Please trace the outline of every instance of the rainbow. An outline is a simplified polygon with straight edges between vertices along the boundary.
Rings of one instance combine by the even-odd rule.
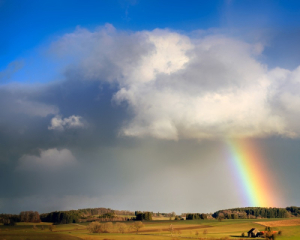
[[[277,204],[276,192],[276,188],[272,184],[274,178],[270,172],[267,166],[265,166],[266,162],[264,158],[259,154],[259,150],[252,141],[248,140],[227,140],[227,145],[229,148],[229,158],[234,171],[235,176],[235,180],[239,186],[242,190],[241,192],[243,197],[243,205],[251,207],[275,207]]]

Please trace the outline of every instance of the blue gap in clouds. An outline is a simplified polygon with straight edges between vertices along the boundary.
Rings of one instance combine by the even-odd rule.
[[[11,62],[25,55],[34,48],[45,42],[52,36],[74,31],[75,27],[79,25],[90,29],[108,22],[120,29],[141,30],[151,30],[155,28],[163,28],[186,29],[188,30],[200,27],[205,28],[218,26],[218,7],[223,1],[192,1],[183,2],[178,0],[172,1],[139,1],[135,4],[130,4],[130,1],[121,0],[103,1],[52,1],[48,0],[42,1],[35,0],[29,1],[24,1],[13,0],[9,1],[4,1],[0,7],[0,26],[2,33],[5,37],[1,39],[0,54],[5,57],[0,59],[0,72]]]

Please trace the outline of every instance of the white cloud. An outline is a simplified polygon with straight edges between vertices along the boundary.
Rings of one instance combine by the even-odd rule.
[[[119,88],[112,99],[117,103],[126,102],[129,110],[133,115],[132,119],[122,126],[121,132],[126,135],[139,137],[148,136],[165,139],[194,138],[198,139],[207,138],[239,137],[279,135],[291,137],[300,136],[300,128],[296,122],[299,117],[300,93],[292,89],[299,89],[299,70],[289,71],[281,68],[270,70],[256,58],[264,51],[261,43],[252,44],[219,35],[212,35],[193,39],[185,35],[168,30],[157,30],[131,33],[117,31],[110,24],[93,32],[83,29],[79,29],[74,33],[65,35],[62,39],[53,45],[53,50],[68,57],[73,56],[76,61],[67,68],[66,74],[74,72],[83,80],[96,80],[112,83],[116,83]]]
[[[85,126],[81,119],[82,119],[82,117],[73,115],[67,118],[62,118],[62,117],[58,115],[51,119],[51,125],[47,128],[50,130],[59,130],[61,131],[67,128],[67,129],[74,128],[82,128]]]
[[[61,169],[65,167],[70,166],[77,164],[77,160],[76,159],[73,155],[70,150],[66,149],[59,150],[55,148],[51,149],[45,150],[40,150],[40,152],[39,156],[31,155],[24,155],[19,159],[19,163],[16,169],[18,171],[53,171]]]

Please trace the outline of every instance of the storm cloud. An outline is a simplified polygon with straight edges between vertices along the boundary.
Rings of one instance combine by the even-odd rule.
[[[74,32],[60,36],[47,47],[47,57],[60,65],[61,79],[53,82],[35,84],[11,83],[0,86],[0,174],[1,186],[0,211],[17,212],[23,210],[47,211],[89,207],[109,207],[118,209],[186,212],[191,211],[214,211],[217,206],[238,207],[241,193],[233,188],[229,193],[227,187],[234,184],[224,152],[223,139],[251,137],[259,141],[265,138],[272,139],[266,149],[276,148],[279,153],[284,141],[299,138],[300,128],[298,123],[300,104],[300,67],[293,70],[278,67],[269,69],[268,65],[260,60],[264,52],[264,45],[259,42],[251,43],[225,35],[206,33],[197,37],[167,29],[134,32],[118,30],[108,24],[93,31],[78,27]],[[282,155],[272,153],[272,159],[266,159],[272,169],[274,165],[284,168]],[[292,148],[287,162],[296,163],[297,159],[297,143]],[[294,178],[296,173],[287,176],[273,168],[279,179],[284,179],[279,185]],[[297,199],[297,193],[293,193],[291,199]],[[228,202],[226,206],[219,202]]]

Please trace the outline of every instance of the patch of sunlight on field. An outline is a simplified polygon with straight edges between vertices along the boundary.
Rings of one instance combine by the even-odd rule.
[[[91,234],[86,231],[76,232],[72,232],[72,235],[80,238],[86,240],[133,240],[146,239],[161,240],[165,239],[178,240],[185,238],[195,239],[204,238],[211,238],[218,239],[227,237],[229,239],[240,239],[242,233],[248,231],[254,227],[264,231],[264,226],[255,223],[256,219],[246,219],[244,220],[225,220],[221,222],[211,220],[175,221],[164,222],[164,221],[158,223],[148,222],[144,222],[145,226],[138,235],[132,232],[123,234],[117,233],[111,233]],[[274,228],[274,230],[279,230],[283,231],[283,236],[277,238],[280,240],[300,240],[300,227],[290,227]],[[172,235],[170,231],[163,231],[170,226],[170,222],[175,227]],[[205,229],[201,227],[205,225],[211,225]],[[187,228],[179,231],[175,228]],[[190,228],[195,227],[195,229],[188,229]],[[126,223],[130,225],[132,223]]]
[[[0,231],[0,240],[34,240],[54,240],[58,239],[65,240],[79,240],[80,238],[65,234],[58,234],[45,229],[46,230],[42,230],[39,228],[34,229],[32,225],[21,225],[17,226],[1,226]]]
[[[36,226],[47,225],[53,225],[53,223],[45,222],[36,223],[24,222],[19,222],[15,224],[19,225],[23,226],[21,225],[27,226],[27,225],[31,226],[36,225]]]
[[[178,238],[174,237],[168,237],[156,235],[149,235],[131,234],[122,234],[124,235],[118,234],[102,234],[97,236],[95,235],[86,236],[80,237],[84,240],[153,240],[165,240],[169,239],[174,240]]]
[[[282,240],[299,240],[300,238],[300,226],[279,226],[281,227],[272,228],[276,230],[281,230],[282,232],[282,236],[279,238],[277,239]]]
[[[273,227],[286,226],[300,226],[300,219],[298,218],[294,219],[288,219],[276,221],[262,222],[256,222],[259,224],[265,226]]]
[[[152,217],[152,220],[157,221],[165,221],[170,220],[170,217],[166,217],[163,216],[159,217]],[[172,217],[171,220],[174,220],[174,217]]]
[[[122,217],[131,219],[130,218],[135,217],[135,215],[117,215],[117,217]]]
[[[216,239],[225,238],[238,240],[243,232],[247,232],[254,227],[260,230],[264,230],[265,227],[256,223],[257,219],[241,219],[239,220],[225,220],[220,222],[215,220],[199,220],[177,221],[146,221],[142,223],[146,226],[141,229],[137,235],[134,231],[123,233],[89,233],[86,227],[90,223],[80,223],[56,225],[52,233],[49,229],[49,223],[45,224],[19,223],[15,226],[0,226],[0,240],[4,239],[9,240],[54,240],[58,239],[65,240],[77,240],[81,239],[86,240],[150,240],[164,240],[162,239],[179,240],[185,238],[193,239],[206,238],[212,238]],[[278,238],[278,240],[300,240],[300,226],[284,226],[273,228],[275,230],[280,230],[283,232],[283,236]],[[260,222],[275,222],[274,219],[260,220]],[[130,221],[128,222],[124,222],[128,227],[134,223]],[[173,232],[168,231],[171,223],[173,227]],[[44,226],[44,230],[42,230],[42,226]],[[281,222],[283,219],[279,219]]]

